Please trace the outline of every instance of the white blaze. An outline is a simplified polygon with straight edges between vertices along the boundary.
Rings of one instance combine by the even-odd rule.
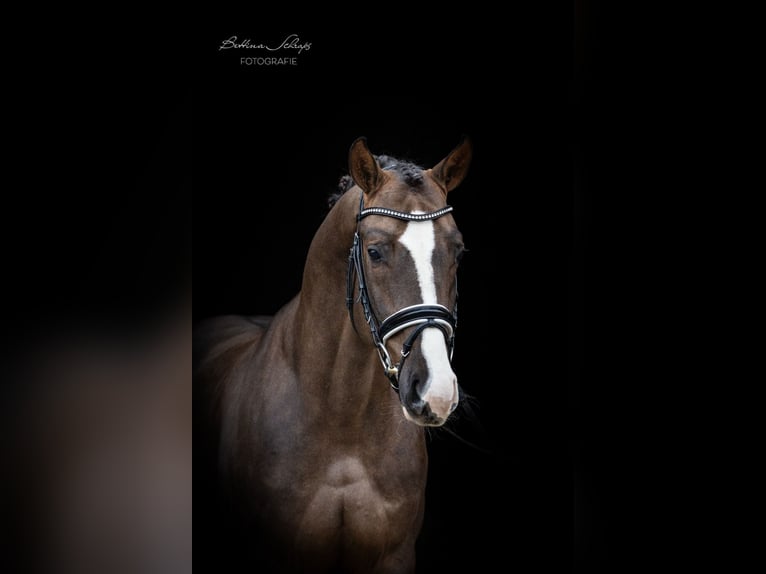
[[[434,328],[426,328],[420,335],[421,351],[426,362],[429,374],[422,395],[423,400],[429,403],[433,412],[445,418],[449,412],[449,407],[458,400],[456,376],[451,368],[445,340],[441,330]],[[423,304],[438,304],[432,259],[435,243],[434,223],[430,220],[409,222],[403,234],[399,237],[399,242],[407,248],[414,262]]]

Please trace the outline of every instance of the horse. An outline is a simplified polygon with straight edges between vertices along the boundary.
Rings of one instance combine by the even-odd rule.
[[[221,485],[251,529],[259,561],[281,571],[402,573],[415,571],[415,544],[423,523],[427,467],[426,428],[442,426],[461,400],[458,382],[451,365],[457,324],[457,269],[465,247],[446,197],[464,180],[472,157],[472,142],[466,137],[438,164],[427,170],[407,161],[372,154],[365,138],[359,138],[349,147],[348,174],[311,243],[305,263],[300,292],[272,317],[219,316],[204,321],[194,329],[195,387],[209,397],[210,412],[217,432],[217,462]]]

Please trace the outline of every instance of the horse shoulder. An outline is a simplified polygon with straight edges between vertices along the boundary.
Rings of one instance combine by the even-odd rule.
[[[226,480],[238,478],[246,483],[251,481],[255,462],[274,451],[279,452],[290,448],[297,432],[295,421],[298,416],[295,411],[298,405],[294,372],[288,360],[292,343],[292,325],[298,297],[280,309],[275,316],[224,316],[201,324],[195,335],[195,376],[204,388],[199,391],[204,401],[214,408],[213,428],[217,436],[218,463]],[[285,429],[291,429],[296,432],[284,433]],[[276,473],[280,468],[268,468]]]
[[[228,315],[205,320],[195,327],[193,334],[193,365],[195,384],[195,399],[198,405],[199,415],[214,428],[218,428],[221,421],[221,403],[227,387],[231,382],[233,375],[244,358],[257,351],[268,328],[271,318],[263,316],[250,318],[242,316]]]

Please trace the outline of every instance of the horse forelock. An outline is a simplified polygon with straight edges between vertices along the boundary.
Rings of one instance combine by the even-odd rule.
[[[385,155],[374,156],[382,170],[396,174],[401,181],[411,188],[417,189],[422,187],[425,180],[425,173],[422,167],[412,162]],[[328,202],[329,207],[332,208],[345,193],[355,186],[353,178],[349,175],[343,175],[339,181],[336,190],[329,195]]]

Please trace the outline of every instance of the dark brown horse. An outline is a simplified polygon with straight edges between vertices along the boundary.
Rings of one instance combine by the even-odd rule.
[[[336,572],[412,572],[415,568],[415,543],[423,521],[427,463],[424,426],[442,426],[459,402],[459,391],[451,363],[457,304],[456,271],[464,246],[446,197],[463,180],[471,159],[471,143],[466,139],[431,170],[371,153],[362,137],[353,143],[349,153],[350,188],[338,198],[310,244],[300,293],[273,317],[220,317],[203,323],[195,332],[196,381],[211,393],[218,430],[218,459],[222,482],[239,509],[249,516],[262,545],[258,547],[280,571]]]

